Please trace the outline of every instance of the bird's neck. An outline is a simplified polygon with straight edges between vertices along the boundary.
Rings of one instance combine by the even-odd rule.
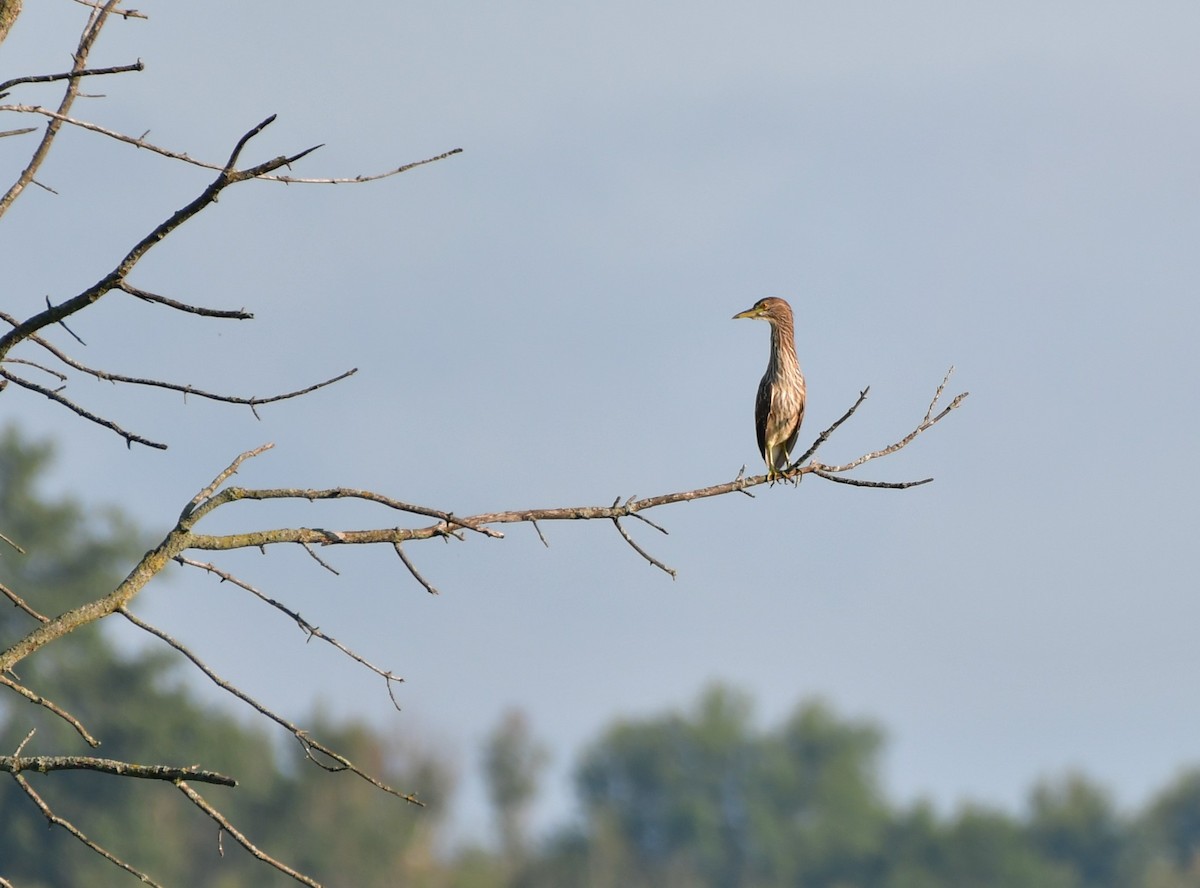
[[[777,359],[793,367],[798,367],[798,360],[795,347],[794,331],[791,324],[777,322],[771,324],[771,346],[772,364]]]

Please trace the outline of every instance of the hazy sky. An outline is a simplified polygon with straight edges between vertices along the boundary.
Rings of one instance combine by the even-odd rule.
[[[396,715],[379,683],[227,587],[177,569],[138,599],[137,611],[195,646],[221,673],[298,719],[317,701],[455,755],[466,768],[505,707],[520,706],[556,754],[542,822],[565,814],[573,754],[610,719],[688,705],[705,683],[724,680],[752,692],[767,725],[812,694],[887,728],[886,784],[896,797],[1019,805],[1033,779],[1082,767],[1134,805],[1200,756],[1197,413],[1200,251],[1200,8],[1193,3],[798,3],[518,4],[363,2],[341,18],[312,2],[144,3],[150,22],[113,22],[92,57],[96,65],[146,60],[145,73],[90,82],[74,113],[202,158],[222,160],[241,133],[272,112],[280,119],[246,151],[249,162],[323,143],[294,173],[313,177],[370,173],[461,146],[464,154],[377,184],[335,187],[237,186],[150,256],[132,283],[185,301],[254,311],[254,322],[199,321],[113,294],[72,323],[91,365],[246,395],[268,395],[358,366],[354,379],[304,400],[249,412],[72,378],[70,396],[172,449],[128,451],[119,439],[10,387],[0,416],[62,441],[56,486],[94,502],[118,501],[156,532],[237,453],[270,440],[278,447],[241,470],[245,486],[357,486],[461,514],[533,506],[592,504],[718,483],[759,464],[752,425],[753,392],[766,361],[767,327],[729,318],[768,293],[791,300],[810,397],[803,445],[871,384],[872,397],[823,451],[831,462],[889,443],[919,420],[948,365],[959,368],[950,389],[973,392],[962,411],[900,455],[867,468],[864,478],[938,478],[910,492],[857,490],[820,481],[667,508],[650,515],[672,534],[629,528],[679,579],[654,571],[604,523],[545,526],[549,550],[526,525],[506,528],[507,540],[411,545],[408,552],[443,594],[429,597],[388,551],[325,550],[338,578],[297,550],[216,559],[407,680]],[[196,195],[211,176],[82,132],[66,132],[35,188],[4,218],[5,309],[24,316],[97,280],[145,231]],[[5,77],[64,69],[86,9],[60,0],[29,5],[1,54]],[[274,525],[387,526],[392,515],[330,504],[268,509],[246,503],[214,517],[210,531]],[[479,783],[471,776],[457,804],[465,831],[487,824]],[[0,165],[13,178],[33,142],[0,139]],[[55,102],[56,91],[24,88],[11,100]]]

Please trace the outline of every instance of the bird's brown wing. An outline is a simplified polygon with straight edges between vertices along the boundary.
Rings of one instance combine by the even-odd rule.
[[[755,407],[755,428],[759,449],[765,461],[767,457],[766,435],[767,422],[771,404],[771,392],[768,378],[764,376],[758,388]]]
[[[788,454],[789,458],[798,438],[799,431],[803,421],[805,409],[804,401],[802,401],[797,415],[795,425],[786,440],[785,452]]]

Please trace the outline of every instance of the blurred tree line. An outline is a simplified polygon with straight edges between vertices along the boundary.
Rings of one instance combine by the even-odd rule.
[[[754,724],[748,697],[725,687],[710,688],[688,712],[613,724],[583,752],[575,774],[581,817],[545,839],[531,840],[526,820],[547,755],[519,713],[506,715],[486,744],[482,758],[496,821],[495,844],[449,849],[440,834],[454,777],[450,762],[400,744],[367,726],[315,718],[322,733],[393,784],[419,787],[430,808],[414,809],[366,785],[307,765],[298,750],[277,747],[265,732],[195,698],[163,656],[118,652],[103,633],[87,629],[24,664],[21,679],[53,699],[71,699],[73,712],[103,741],[102,754],[131,762],[170,747],[179,763],[196,763],[237,776],[239,788],[207,790],[236,823],[253,824],[260,848],[334,886],[414,886],[418,888],[557,888],[561,886],[692,888],[869,888],[1200,888],[1200,769],[1180,776],[1135,813],[1118,812],[1106,790],[1078,773],[1037,784],[1020,816],[976,805],[943,815],[923,803],[903,807],[886,798],[879,783],[880,728],[841,717],[822,702],[805,702],[782,724],[765,731]],[[88,511],[75,501],[45,497],[38,489],[52,456],[48,444],[25,440],[11,427],[0,436],[0,525],[28,554],[0,554],[0,580],[44,612],[57,613],[112,587],[140,550],[138,530],[117,512]],[[227,840],[219,850],[215,825],[190,806],[179,805],[171,784],[60,772],[26,775],[54,810],[164,884],[207,888],[294,884]],[[0,775],[0,875],[23,888],[124,885],[137,883],[43,818],[10,778]],[[0,697],[0,749],[11,753],[35,723],[38,731],[24,752],[75,750],[80,744],[66,726],[11,693]],[[29,618],[14,607],[1,607],[0,645],[29,630]]]

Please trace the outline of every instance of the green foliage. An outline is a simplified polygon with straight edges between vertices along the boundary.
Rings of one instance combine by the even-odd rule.
[[[513,861],[524,855],[526,843],[525,826],[529,807],[536,793],[538,776],[548,760],[548,751],[533,739],[527,720],[521,711],[511,710],[505,714],[485,745],[483,760],[484,775],[488,784],[489,796],[496,815],[497,827],[504,853]]]
[[[584,753],[577,776],[585,818],[580,828],[560,835],[518,878],[494,881],[493,885],[674,886],[681,888],[1028,888],[1200,888],[1200,771],[1184,775],[1134,820],[1119,815],[1105,791],[1078,774],[1040,783],[1032,790],[1027,818],[971,805],[944,817],[925,802],[899,810],[880,791],[877,770],[883,735],[874,725],[842,718],[820,701],[803,704],[778,728],[757,730],[748,697],[725,687],[707,689],[691,712],[616,723]]]
[[[1171,888],[1200,886],[1200,768],[1182,774],[1149,804],[1139,824],[1146,867],[1157,879],[1153,888]]]
[[[1082,775],[1070,774],[1059,780],[1039,783],[1031,792],[1028,831],[1032,846],[1045,858],[1062,863],[1078,875],[1078,884],[1084,888],[1116,888],[1127,883],[1121,870],[1127,841],[1122,824],[1107,793]]]
[[[957,888],[962,885],[977,888],[1019,888],[1036,885],[1042,888],[1073,888],[1079,884],[1071,870],[1043,857],[1027,840],[1020,822],[1004,813],[969,806],[947,823],[938,824],[928,815],[928,809],[919,809],[914,816],[919,821],[900,828],[893,846],[894,854],[887,862],[885,884],[892,888]]]
[[[757,734],[750,723],[751,705],[746,696],[719,686],[704,692],[692,716],[674,715],[641,723],[618,724],[585,754],[579,773],[579,786],[589,824],[624,864],[626,878],[649,875],[654,880],[721,886],[814,884],[835,885],[865,878],[875,865],[870,850],[877,847],[885,824],[885,808],[876,786],[875,759],[881,738],[873,727],[839,721],[822,703],[805,704],[779,730]]]

